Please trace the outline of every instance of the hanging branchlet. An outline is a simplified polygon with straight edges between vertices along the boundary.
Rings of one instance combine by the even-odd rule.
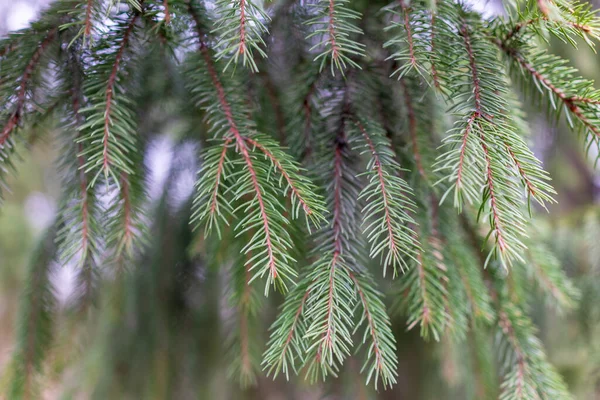
[[[442,179],[451,185],[442,200],[453,190],[455,206],[461,209],[463,202],[474,203],[481,197],[479,215],[485,215],[490,225],[490,234],[495,246],[487,258],[495,254],[508,266],[515,260],[523,260],[524,245],[522,239],[525,235],[525,218],[518,204],[523,203],[521,194],[511,182],[512,178],[505,174],[505,165],[513,165],[512,173],[524,182],[528,195],[537,198],[538,202],[551,201],[552,188],[545,182],[549,178],[518,134],[511,119],[507,103],[500,93],[507,93],[507,85],[503,70],[497,67],[497,53],[486,39],[470,27],[476,25],[478,17],[468,13],[457,6],[453,8],[446,8],[445,22],[451,21],[456,30],[445,30],[444,36],[450,34],[443,45],[446,52],[455,46],[462,48],[468,75],[454,71],[449,88],[453,97],[461,97],[462,101],[455,102],[452,109],[460,118],[456,126],[444,140],[445,146],[451,148],[438,159],[438,170],[451,172]],[[445,63],[444,67],[451,74],[453,66]]]
[[[124,91],[124,82],[127,78],[129,62],[132,55],[131,50],[131,43],[135,38],[136,29],[141,15],[135,11],[125,15],[118,19],[116,25],[102,42],[98,43],[95,52],[99,58],[97,66],[86,80],[84,88],[85,95],[89,99],[90,105],[81,111],[85,113],[86,120],[81,129],[87,130],[80,140],[84,145],[84,153],[89,156],[85,168],[86,172],[94,171],[90,186],[94,186],[99,177],[103,177],[106,181],[119,186],[123,173],[129,175],[134,173],[132,163],[127,154],[135,152],[135,126],[132,121],[133,117],[131,100]]]
[[[494,41],[507,57],[511,66],[512,74],[517,82],[520,82],[526,93],[534,98],[538,104],[544,104],[549,114],[558,119],[564,114],[570,127],[574,130],[583,134],[587,148],[600,145],[600,119],[599,115],[600,105],[600,91],[594,88],[593,82],[579,77],[575,68],[567,65],[567,61],[546,52],[535,49],[530,43],[531,36],[527,35],[521,39],[513,38],[507,42],[496,38]]]
[[[113,196],[106,210],[107,247],[111,253],[110,258],[118,270],[123,270],[144,245],[146,228],[143,219],[142,205],[145,197],[143,155],[139,147],[141,143],[136,131],[136,118],[133,111],[134,103],[132,98],[135,87],[126,81],[132,77],[131,69],[136,58],[135,43],[140,40],[139,35],[140,12],[134,11],[118,16],[114,27],[94,48],[97,59],[95,67],[87,76],[83,88],[88,105],[80,110],[86,118],[84,124],[79,127],[81,134],[77,140],[82,146],[82,151],[78,154],[87,160],[81,170],[90,176],[88,187],[105,187],[107,191],[113,190]]]
[[[355,59],[365,56],[365,46],[353,38],[364,33],[356,26],[355,21],[361,18],[361,14],[348,7],[349,0],[318,0],[315,6],[314,16],[305,23],[313,28],[306,39],[318,41],[311,49],[320,51],[314,60],[319,62],[321,71],[329,63],[333,76],[336,70],[343,74],[348,67],[361,68]]]
[[[395,354],[396,348],[395,340],[391,328],[391,323],[382,299],[383,295],[376,288],[376,284],[367,271],[357,274],[351,272],[350,277],[354,283],[358,297],[358,301],[362,310],[360,321],[356,324],[355,331],[359,331],[364,324],[361,346],[366,346],[366,357],[360,372],[367,375],[366,384],[368,385],[372,380],[377,391],[380,379],[384,390],[397,383],[397,358]]]
[[[438,78],[433,57],[435,53],[432,46],[434,34],[434,11],[430,9],[421,1],[396,0],[384,9],[389,13],[389,23],[385,29],[392,37],[383,45],[393,53],[387,58],[396,61],[398,67],[391,76],[401,80],[407,73],[412,71],[423,77],[427,81],[439,86]]]
[[[96,189],[89,186],[90,175],[84,171],[86,160],[83,150],[83,145],[77,141],[81,136],[80,128],[84,123],[84,118],[80,110],[85,106],[82,88],[84,77],[83,65],[77,49],[69,48],[63,56],[67,58],[66,65],[70,68],[60,71],[64,91],[68,96],[69,100],[65,106],[65,116],[61,124],[61,141],[63,157],[60,161],[60,168],[63,175],[63,183],[64,193],[58,221],[60,228],[57,232],[56,240],[58,244],[58,258],[64,264],[75,261],[78,268],[76,303],[83,309],[87,308],[93,295],[98,273],[97,268],[101,250],[102,232],[100,219],[100,209],[96,197]]]
[[[207,112],[207,120],[214,137],[222,140],[220,150],[209,150],[209,164],[204,166],[198,181],[192,223],[198,226],[206,224],[207,234],[223,217],[222,213],[231,210],[244,210],[244,217],[236,224],[236,229],[240,234],[252,230],[256,231],[242,251],[246,254],[252,253],[253,279],[266,277],[265,295],[271,286],[277,284],[281,290],[286,291],[288,285],[297,274],[291,266],[292,259],[288,251],[291,246],[291,238],[285,227],[289,222],[284,214],[284,208],[279,199],[288,193],[292,198],[293,217],[298,217],[300,208],[310,221],[318,223],[323,218],[321,214],[323,207],[311,183],[300,174],[301,169],[275,142],[255,132],[255,126],[244,111],[243,98],[239,91],[241,87],[233,81],[227,87],[215,67],[212,52],[206,43],[204,25],[196,9],[190,3],[189,10],[198,32],[199,52],[197,59],[190,63],[190,89],[197,105]],[[229,168],[236,171],[231,178],[231,186],[223,190],[220,185],[230,182],[226,179]],[[231,144],[237,154],[228,166],[227,149]],[[229,199],[220,194],[222,190],[228,191]]]
[[[93,45],[94,37],[97,36],[96,28],[104,16],[106,10],[103,9],[103,2],[96,0],[81,0],[77,2],[73,1],[66,4],[63,12],[71,18],[71,21],[62,25],[59,29],[63,30],[71,28],[78,28],[75,35],[72,36],[69,46],[79,39],[81,39],[82,46],[89,46]]]
[[[2,198],[2,193],[7,190],[7,173],[14,168],[13,160],[17,143],[17,132],[24,123],[32,107],[36,105],[33,97],[36,89],[43,85],[40,79],[41,72],[48,64],[51,58],[50,54],[55,50],[59,26],[41,22],[39,29],[29,28],[12,35],[0,44],[0,48],[5,48],[7,52],[12,48],[23,47],[21,57],[10,57],[0,60],[2,75],[0,82],[0,95],[5,99],[0,110],[0,162],[2,166],[0,170],[0,201]]]
[[[498,316],[499,338],[505,344],[499,347],[507,350],[501,356],[501,363],[505,366],[500,398],[502,400],[511,400],[535,398],[550,399],[555,398],[568,399],[572,398],[560,376],[550,364],[542,348],[542,344],[536,336],[536,330],[531,321],[516,304],[510,302],[508,298],[502,296],[500,302],[500,308]]]
[[[543,239],[542,230],[537,227],[533,227],[534,235],[538,240],[529,239],[527,242],[526,262],[522,266],[526,272],[526,278],[531,282],[533,282],[543,296],[547,304],[552,307],[558,312],[565,312],[573,309],[579,299],[580,294],[574,283],[561,267],[559,260],[552,250],[546,245]]]
[[[326,135],[319,135],[319,141],[323,141],[322,151],[328,153],[327,161],[322,166],[331,175],[328,187],[329,224],[318,232],[314,253],[318,258],[310,267],[298,286],[305,292],[297,291],[285,302],[282,310],[273,326],[271,337],[265,356],[265,365],[274,377],[281,369],[287,376],[290,366],[296,368],[294,363],[305,366],[308,380],[324,379],[329,375],[337,375],[354,344],[352,336],[361,326],[365,326],[361,342],[367,347],[363,369],[369,383],[372,379],[376,388],[380,381],[386,388],[394,383],[396,375],[393,367],[397,362],[393,337],[389,328],[390,322],[374,282],[362,265],[359,239],[356,234],[360,221],[357,214],[359,202],[360,182],[357,178],[359,174],[355,169],[357,155],[351,146],[362,135],[350,113],[351,83],[335,89],[344,93],[341,99],[327,102],[326,112],[331,118]],[[358,322],[354,322],[356,308],[361,311]],[[290,345],[295,353],[290,354]]]
[[[526,2],[524,9],[520,12],[504,38],[505,41],[509,41],[513,38],[531,32],[546,40],[548,33],[567,43],[577,47],[577,39],[581,38],[593,49],[595,45],[594,40],[600,40],[600,20],[589,2],[574,0],[563,0],[553,1],[541,0]]]
[[[447,267],[441,246],[442,244],[436,232],[429,232],[419,228],[418,233],[421,240],[421,248],[417,256],[416,262],[410,267],[409,271],[400,283],[398,300],[396,306],[403,314],[408,315],[407,325],[409,330],[419,325],[421,336],[426,340],[432,338],[438,342],[447,326],[452,323],[448,310]]]
[[[501,400],[570,398],[562,379],[550,365],[526,311],[537,292],[556,310],[573,309],[579,293],[527,219],[555,200],[550,178],[527,144],[527,121],[512,87],[516,81],[557,119],[564,113],[573,128],[585,134],[587,145],[600,144],[600,93],[563,60],[536,47],[547,32],[570,44],[581,38],[591,44],[600,37],[598,17],[583,2],[564,0],[527,0],[507,18],[488,19],[460,1],[396,0],[381,13],[373,13],[368,1],[316,0],[307,3],[277,2],[264,11],[260,0],[152,0],[140,1],[60,0],[35,23],[0,42],[0,186],[4,186],[25,126],[39,126],[57,115],[62,193],[56,233],[36,256],[27,280],[9,389],[9,398],[38,398],[36,377],[43,373],[55,309],[50,274],[55,261],[78,265],[74,302],[85,311],[92,304],[102,264],[116,264],[116,271],[139,268],[119,281],[116,305],[127,301],[127,314],[107,306],[108,333],[101,341],[115,352],[101,358],[102,370],[90,391],[95,397],[145,397],[147,377],[168,376],[150,389],[159,398],[175,387],[187,390],[191,375],[162,373],[182,360],[196,367],[200,358],[188,346],[197,342],[196,320],[203,326],[221,320],[228,328],[223,346],[214,345],[217,360],[226,348],[230,375],[244,388],[260,381],[260,367],[270,377],[302,373],[311,382],[343,374],[355,348],[367,383],[385,390],[399,381],[396,339],[375,271],[399,275],[396,299],[408,329],[418,330],[425,339],[475,342],[477,398],[499,391]],[[188,144],[194,164],[170,175],[169,181],[198,170],[193,194],[173,207],[175,184],[168,184],[156,213],[150,213],[147,144],[159,136],[186,143],[172,150],[177,158]],[[261,323],[268,314],[255,280],[263,280],[265,295],[274,286],[285,294],[260,363]],[[486,222],[486,241],[469,221],[476,216]],[[490,331],[497,324],[498,361],[492,355]],[[148,225],[160,236],[154,248],[147,247]],[[162,118],[173,126],[152,127],[152,133],[144,128]],[[215,297],[193,290],[198,279]],[[205,232],[194,244],[192,228]],[[496,368],[501,368],[502,386],[495,383]],[[227,286],[228,307],[219,297]],[[502,57],[508,61],[513,79],[509,79]],[[160,74],[168,67],[168,80]]]
[[[267,56],[263,48],[265,44],[263,36],[269,32],[265,24],[270,20],[269,16],[263,11],[261,6],[254,0],[217,0],[216,5],[216,11],[219,17],[216,21],[213,30],[219,40],[215,48],[217,51],[215,60],[228,59],[223,69],[226,70],[232,62],[236,64],[241,62],[243,66],[248,68],[253,72],[259,72],[255,59],[254,51],[263,58]]]
[[[370,158],[367,168],[368,184],[363,188],[359,197],[366,205],[362,211],[364,218],[365,232],[371,245],[370,258],[380,258],[384,268],[383,275],[385,277],[388,266],[392,265],[394,278],[397,274],[397,267],[403,272],[408,269],[407,260],[416,260],[416,254],[418,250],[418,243],[415,232],[409,227],[416,223],[411,215],[415,212],[416,206],[411,197],[412,192],[406,181],[399,176],[401,170],[390,147],[389,143],[381,129],[373,124],[367,124],[356,119],[355,123],[365,147],[364,153],[369,154]]]

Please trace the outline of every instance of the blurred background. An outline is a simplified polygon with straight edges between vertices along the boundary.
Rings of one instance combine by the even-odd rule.
[[[540,216],[544,239],[552,244],[565,269],[577,284],[582,293],[580,305],[577,310],[561,316],[548,311],[543,303],[536,305],[540,311],[534,315],[549,357],[563,375],[577,399],[587,400],[600,399],[600,266],[600,169],[590,161],[596,156],[587,157],[580,138],[570,132],[562,121],[553,125],[536,109],[528,111],[528,121],[532,127],[532,143],[536,153],[552,176],[558,195],[558,203]],[[47,132],[30,135],[31,152],[21,152],[23,157],[18,166],[18,175],[11,178],[10,190],[0,212],[0,382],[9,362],[15,338],[15,318],[18,308],[18,300],[25,278],[27,262],[35,245],[44,230],[53,220],[61,190],[55,164],[57,153]],[[460,399],[465,390],[460,371],[461,349],[444,343],[424,344],[415,332],[407,332],[400,343],[401,371],[398,389],[380,394],[380,398],[425,399],[453,398]],[[283,380],[275,381],[261,379],[257,388],[238,394],[225,374],[215,373],[204,383],[212,388],[206,394],[183,395],[172,398],[241,398],[266,399],[371,398],[360,380],[342,378],[325,387],[309,387],[300,382],[293,392],[287,390]],[[0,36],[28,25],[50,1],[46,0],[0,0]],[[571,60],[584,77],[598,81],[600,77],[600,57],[583,44],[576,50],[567,44],[550,41],[551,51]],[[157,189],[153,197],[158,198],[173,162],[170,155],[171,142],[168,138],[149,145],[148,156],[149,179]],[[67,313],[68,298],[74,290],[73,271],[68,266],[56,269],[53,278],[57,297]],[[71,384],[76,371],[60,371],[50,377],[40,398],[47,399],[62,399],[65,386]],[[212,341],[220,341],[210,318],[196,323],[205,323],[213,338],[198,338],[208,350]],[[475,6],[489,14],[499,10],[497,3],[474,0]],[[193,181],[193,175],[181,178],[182,190],[189,190]],[[218,356],[205,354],[205,362],[220,362]],[[350,367],[359,370],[361,365],[350,363]],[[150,395],[143,398],[168,398]],[[128,373],[116,369],[116,375]]]

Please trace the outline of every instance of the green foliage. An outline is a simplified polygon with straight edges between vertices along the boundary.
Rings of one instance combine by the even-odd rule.
[[[81,364],[91,398],[184,398],[185,388],[201,389],[216,399],[209,382],[225,363],[229,374],[243,389],[261,384],[260,376],[303,374],[310,382],[360,372],[375,389],[389,389],[399,381],[402,330],[415,329],[425,339],[468,349],[473,359],[473,380],[482,382],[473,397],[510,399],[569,399],[566,386],[545,355],[529,310],[538,298],[532,282],[552,308],[564,311],[575,308],[580,293],[529,219],[555,201],[549,176],[527,142],[529,127],[513,82],[557,119],[562,115],[594,145],[600,136],[600,93],[563,60],[539,46],[549,33],[570,44],[581,38],[591,45],[599,36],[599,18],[583,3],[562,0],[516,2],[508,17],[485,18],[460,1],[398,1],[380,10],[378,2],[319,0],[309,4],[278,1],[263,9],[261,0],[220,0],[214,3],[194,0],[134,1],[120,5],[92,0],[60,0],[31,27],[10,35],[0,43],[0,122],[0,183],[4,189],[26,127],[56,126],[62,194],[56,228],[33,261],[23,301],[10,398],[27,397],[43,369],[56,312],[49,276],[51,261],[77,265],[75,303],[93,329],[92,349]],[[171,166],[164,189],[150,180],[148,148],[159,139],[173,142]],[[264,327],[274,320],[263,352]],[[391,319],[387,310],[391,302],[399,312]],[[162,194],[158,202],[148,194],[156,188]],[[266,299],[273,285],[282,293]],[[264,297],[257,289],[259,279],[264,285]],[[215,329],[222,322],[226,335]],[[496,324],[498,341],[491,341]],[[193,160],[186,165],[186,150]]]
[[[32,254],[29,264],[26,287],[23,291],[19,316],[16,347],[14,351],[9,373],[12,379],[7,394],[12,399],[27,399],[39,397],[41,392],[40,385],[40,380],[44,372],[44,361],[52,344],[52,337],[54,333],[55,315],[56,310],[54,289],[50,280],[55,249],[53,245],[53,239],[54,231],[50,229]]]
[[[318,41],[310,50],[320,50],[319,54],[315,57],[315,61],[319,61],[321,71],[327,63],[331,63],[331,73],[335,74],[336,69],[343,73],[347,67],[361,68],[355,58],[364,56],[364,44],[355,40],[352,36],[363,35],[362,30],[355,25],[355,21],[360,19],[361,15],[347,6],[350,0],[318,0],[315,6],[314,17],[305,22],[312,28],[307,40],[314,38]]]
[[[254,58],[254,50],[262,57],[266,57],[266,54],[262,47],[266,45],[262,36],[269,32],[263,21],[268,22],[269,18],[257,3],[251,0],[220,0],[216,2],[216,11],[220,17],[215,23],[215,27],[213,31],[219,36],[220,41],[216,46],[218,50],[216,56],[217,60],[225,57],[230,58],[225,67],[226,70],[231,62],[238,63],[241,58],[241,63],[252,71],[257,72],[258,68]]]

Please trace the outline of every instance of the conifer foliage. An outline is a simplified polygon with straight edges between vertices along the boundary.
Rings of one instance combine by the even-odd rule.
[[[256,385],[262,377],[302,375],[312,382],[350,373],[348,358],[358,358],[364,381],[381,391],[398,383],[399,354],[395,331],[417,329],[425,340],[459,343],[482,346],[490,337],[496,352],[487,366],[500,382],[477,398],[524,399],[570,399],[566,384],[547,358],[530,315],[532,281],[551,306],[564,311],[576,305],[578,292],[546,245],[535,239],[535,215],[555,200],[550,178],[528,144],[527,127],[520,99],[540,105],[554,120],[563,117],[588,148],[600,144],[600,92],[564,60],[543,48],[550,35],[574,46],[582,40],[593,47],[600,37],[600,19],[590,7],[576,0],[517,0],[506,6],[506,16],[484,17],[462,1],[395,0],[390,3],[375,1],[144,0],[119,3],[97,0],[56,0],[35,24],[0,40],[0,196],[4,196],[19,153],[28,151],[28,127],[46,122],[56,134],[63,191],[60,212],[42,247],[32,258],[11,375],[11,399],[36,398],[50,359],[56,303],[49,274],[59,264],[77,265],[77,293],[71,300],[80,322],[105,328],[77,333],[98,352],[93,361],[106,363],[89,372],[87,392],[149,398],[131,372],[157,374],[157,363],[203,363],[211,349],[181,350],[179,346],[199,346],[190,337],[199,332],[208,306],[229,330],[225,353],[231,373],[242,387]],[[176,183],[185,167],[172,167],[160,205],[149,196],[147,148],[164,130],[162,124],[171,127],[176,159],[193,143],[195,182],[190,198],[176,201]],[[166,346],[150,339],[135,341],[145,323],[168,337]],[[152,385],[156,398],[190,382],[190,378]],[[155,315],[144,306],[144,289],[162,311]],[[119,378],[110,378],[116,361],[130,364]],[[84,348],[68,360],[90,366]],[[129,361],[117,353],[133,345]],[[220,290],[230,297],[226,305],[218,300]],[[101,335],[122,335],[115,344]],[[184,238],[174,246],[174,232]],[[179,305],[177,319],[168,313]]]

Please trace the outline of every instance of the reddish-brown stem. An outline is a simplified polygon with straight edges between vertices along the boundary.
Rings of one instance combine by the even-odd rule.
[[[333,315],[333,302],[335,269],[337,266],[342,250],[342,236],[341,213],[341,202],[343,155],[341,146],[344,146],[341,142],[345,142],[345,137],[342,127],[335,150],[334,161],[334,192],[333,221],[332,225],[334,240],[334,250],[330,270],[328,295],[327,312],[326,316],[327,324],[327,328],[323,338],[323,344],[318,348],[316,356],[317,360],[321,361],[321,354],[324,346],[332,347],[332,343],[331,339],[332,331],[331,322]]]
[[[3,146],[9,137],[11,133],[20,122],[25,105],[27,94],[27,87],[44,52],[53,41],[57,33],[57,28],[50,30],[33,54],[28,63],[19,82],[19,87],[14,111],[0,134],[0,146]]]
[[[208,46],[203,39],[204,35],[202,31],[198,15],[193,8],[188,2],[188,9],[195,22],[199,36],[200,46],[200,51],[204,58],[209,75],[214,86],[217,92],[218,101],[227,121],[229,128],[229,134],[235,138],[237,148],[246,163],[259,208],[259,212],[262,220],[265,233],[265,243],[267,250],[267,263],[271,277],[275,280],[278,276],[276,261],[274,253],[274,246],[271,237],[270,225],[266,210],[261,188],[246,144],[244,139],[240,133],[234,118],[232,110],[227,98],[225,91],[214,65]]]
[[[481,91],[480,84],[477,67],[468,29],[466,22],[463,23],[461,30],[462,35],[464,40],[467,53],[468,53],[469,61],[473,83],[473,89],[475,100],[475,109],[478,115],[478,116],[482,115],[481,102]]]
[[[109,154],[109,145],[110,131],[112,123],[111,118],[111,113],[113,104],[114,90],[118,75],[120,65],[127,47],[136,22],[140,14],[136,13],[132,17],[125,31],[121,42],[116,54],[112,69],[111,70],[105,92],[104,130],[103,141],[103,168],[106,172],[109,169],[111,162]]]
[[[336,24],[335,17],[335,0],[329,0],[329,20],[328,25],[329,37],[329,41],[331,46],[332,56],[333,60],[337,60],[339,56],[339,51],[338,44],[336,38],[336,33],[335,29]]]
[[[388,194],[383,173],[383,169],[381,163],[379,155],[368,133],[362,124],[358,121],[355,121],[357,125],[368,145],[372,154],[374,161],[374,167],[377,172],[384,205],[384,216],[386,223],[388,234],[388,240],[391,253],[398,257],[397,248],[394,239],[394,235],[391,218]]]
[[[246,50],[246,26],[247,22],[246,9],[246,0],[240,0],[240,34],[239,53],[244,54]]]
[[[170,24],[171,16],[170,18],[170,13],[169,9],[168,0],[163,0],[163,4],[165,16],[165,22],[166,24]]]
[[[546,0],[537,0],[538,6],[538,7],[543,15],[547,17],[549,14],[549,7]]]
[[[87,0],[84,27],[84,38],[89,38],[91,34],[92,28],[92,15],[93,1],[95,0]]]
[[[413,36],[412,29],[410,25],[410,18],[409,14],[410,10],[407,4],[404,0],[400,0],[400,6],[404,16],[404,25],[407,35],[408,46],[410,63],[414,66],[416,65],[416,59],[414,49]]]
[[[586,128],[599,138],[600,138],[600,128],[591,123],[588,118],[584,115],[582,110],[577,103],[599,104],[597,100],[589,99],[578,96],[569,96],[561,89],[557,87],[545,76],[535,69],[533,65],[525,60],[515,49],[509,47],[503,42],[497,39],[492,41],[502,49],[505,53],[511,57],[524,69],[540,82],[560,99],[565,105],[581,122]]]
[[[493,228],[498,246],[502,254],[507,248],[503,235],[503,228],[500,219],[500,213],[498,207],[498,202],[494,188],[494,178],[488,148],[482,135],[481,140],[481,145],[485,155],[486,163],[486,178],[489,191],[491,208],[493,223]],[[471,43],[467,24],[464,22],[461,30],[469,58],[469,62],[473,83],[473,89],[475,100],[475,119],[481,117],[483,113],[481,106],[481,90],[477,67],[474,52]]]
[[[600,105],[600,100],[596,99],[592,99],[584,97],[578,96],[572,96],[571,99],[572,102],[578,103],[582,103],[594,105]]]
[[[512,29],[508,33],[503,40],[504,43],[506,43],[516,35],[524,28],[535,23],[539,22],[541,18],[534,18],[524,21],[522,21],[514,25]],[[589,33],[593,30],[590,26],[581,24],[575,22],[567,21],[563,22],[568,25],[585,33]],[[542,16],[541,20],[548,21],[548,16]]]
[[[88,187],[87,177],[84,169],[85,163],[85,157],[83,154],[83,143],[77,143],[77,160],[79,168],[80,189],[81,195],[82,238],[81,249],[83,253],[82,257],[85,259],[87,255],[89,228],[88,214],[89,214],[88,194],[87,185]],[[80,111],[80,103],[79,88],[75,86],[71,92],[72,96],[73,110],[78,127],[82,126],[84,121]]]
[[[258,149],[268,158],[279,171],[282,175],[288,184],[291,190],[294,194],[302,206],[306,214],[311,215],[312,211],[306,202],[296,186],[294,182],[276,157],[267,149],[259,143],[254,140],[250,138],[246,137],[245,139],[249,144]]]
[[[517,167],[519,173],[526,185],[527,189],[531,196],[536,196],[536,191],[535,187],[527,175],[523,168],[521,164],[514,153],[511,147],[508,143],[505,143],[507,149],[513,161]]]
[[[425,272],[423,264],[423,256],[421,250],[417,255],[417,260],[418,276],[419,284],[421,291],[421,297],[423,301],[423,306],[421,312],[422,316],[421,321],[417,320],[413,321],[408,327],[409,330],[413,328],[420,322],[425,326],[429,325],[431,322],[431,309],[429,305],[429,298],[426,287],[425,276]]]

